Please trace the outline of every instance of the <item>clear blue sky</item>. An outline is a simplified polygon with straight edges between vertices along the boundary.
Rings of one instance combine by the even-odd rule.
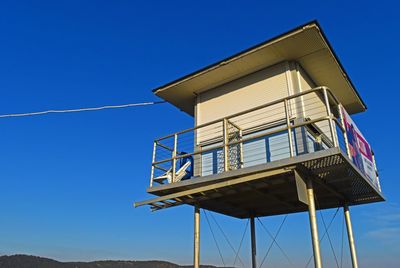
[[[397,154],[400,150],[398,140],[399,57],[398,48],[400,23],[396,1],[357,1],[295,1],[230,1],[64,1],[5,1],[0,2],[0,114],[9,113],[157,100],[151,89],[313,19],[318,19],[351,78],[369,107],[368,111],[354,118],[376,152],[382,187],[388,202],[351,208],[361,267],[398,267],[400,263],[400,202]],[[64,260],[124,259],[161,259],[181,263],[192,263],[192,207],[183,207],[152,213],[146,208],[133,209],[132,202],[146,198],[145,189],[149,181],[152,139],[193,125],[192,119],[172,106],[166,104],[157,106],[108,111],[9,119],[0,119],[0,214],[0,254],[26,253]],[[306,212],[289,216],[277,241],[299,266],[303,266],[312,250]],[[202,263],[221,264],[204,217],[202,223]],[[237,246],[246,222],[222,216],[216,216]],[[342,213],[333,222],[331,235],[338,255],[340,251]],[[267,264],[284,267],[288,264],[278,249],[274,246]],[[261,259],[271,241],[258,226],[258,254]],[[232,264],[234,256],[220,234],[216,230],[227,263]],[[326,239],[322,244],[323,258],[332,265],[333,257]],[[283,217],[262,219],[273,233]],[[241,259],[249,261],[249,240],[246,236]],[[345,240],[345,264],[350,264]],[[323,211],[328,220],[335,210]]]

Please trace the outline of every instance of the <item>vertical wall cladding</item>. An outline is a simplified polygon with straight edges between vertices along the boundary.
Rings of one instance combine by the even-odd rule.
[[[198,95],[196,105],[195,120],[197,126],[238,113],[297,93],[304,92],[317,86],[297,62],[282,62],[207,91]],[[266,132],[266,136],[244,143],[241,150],[243,167],[269,162],[290,156],[287,130],[278,131],[286,125],[284,104],[282,103],[281,103],[228,119],[241,129],[244,138]],[[326,141],[331,139],[330,129],[328,120],[314,124],[313,128],[305,127],[299,127],[293,130],[293,143],[295,147],[295,155],[312,152],[326,147]],[[327,116],[326,108],[322,94],[315,92],[289,100],[289,112],[290,122],[294,124]],[[196,157],[197,166],[195,173],[203,176],[223,172],[224,158],[224,151],[220,148],[216,148]],[[197,130],[195,134],[196,147],[204,150],[223,145],[223,126],[222,121]],[[267,134],[272,130],[279,130],[272,135]]]
[[[311,120],[319,118],[327,115],[326,107],[323,95],[319,93],[308,94],[303,97],[304,117]],[[316,85],[311,79],[305,71],[300,65],[297,65],[300,82],[300,87],[302,92],[316,87]],[[327,120],[316,123],[316,125],[320,134],[324,134],[327,138],[331,140],[331,135],[329,126],[329,122]]]
[[[194,156],[193,154],[194,165],[193,169],[194,173],[193,175],[196,176],[200,176],[202,172],[201,167],[202,159],[202,155],[196,154]],[[195,128],[197,125],[197,119],[199,115],[199,100],[200,100],[199,96],[196,96],[194,110],[194,122]],[[197,151],[199,148],[199,146],[197,142],[197,136],[198,130],[194,130],[193,134],[194,136],[194,151]]]
[[[283,97],[288,96],[288,87],[287,83],[285,63],[280,63],[225,84],[200,94],[197,109],[196,124],[199,125],[243,111],[259,106]],[[245,126],[243,128],[250,128],[265,122],[276,120],[282,115],[274,115],[271,110],[269,119],[259,117],[255,118],[256,114],[252,115],[253,121],[247,114],[241,117],[235,118],[236,124]],[[205,136],[198,132],[198,142],[211,139],[213,136]]]
[[[200,125],[238,113],[285,97],[289,95],[289,87],[287,75],[287,63],[283,62],[259,71],[199,94],[196,109],[196,125]],[[282,158],[286,157],[285,153],[289,154],[287,148],[280,148],[288,145],[281,141],[287,138],[287,134],[283,133],[281,138],[278,133],[271,137],[266,137],[253,142],[249,142],[243,145],[243,166],[247,166],[270,161],[274,159]],[[283,103],[245,114],[231,119],[232,123],[240,127],[243,131],[243,135],[248,137],[265,130],[258,127],[273,124],[282,124],[285,120],[285,112]],[[196,146],[205,149],[217,146],[222,144],[222,140],[223,132],[221,123],[218,123],[196,130]],[[198,168],[196,173],[203,176],[218,173],[222,171],[223,161],[223,152],[220,148],[202,154],[200,168]]]

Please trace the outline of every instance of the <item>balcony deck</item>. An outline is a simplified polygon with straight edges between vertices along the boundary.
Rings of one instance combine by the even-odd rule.
[[[267,216],[306,211],[308,207],[298,199],[295,177],[295,171],[304,176],[308,176],[313,179],[317,202],[317,208],[321,209],[338,207],[344,204],[353,205],[375,202],[384,201],[384,197],[377,188],[362,174],[358,170],[347,156],[337,147],[325,150],[250,167],[192,179],[171,184],[156,186],[148,188],[147,192],[161,197],[143,202],[153,206],[154,210],[183,204],[196,205],[202,208],[239,218],[247,218],[251,216]],[[143,204],[137,202],[138,206]]]
[[[302,198],[304,180],[310,178],[313,182],[317,208],[321,209],[375,202],[385,201],[380,189],[374,159],[369,165],[370,174],[353,164],[359,160],[349,158],[350,152],[345,121],[340,106],[333,94],[328,98],[328,89],[320,87],[298,95],[294,95],[272,103],[201,126],[173,134],[157,140],[154,145],[151,182],[147,192],[158,197],[135,203],[135,206],[150,205],[152,210],[157,210],[187,204],[239,218],[243,218],[275,215],[307,211],[308,207]],[[191,157],[192,171],[190,178],[178,175],[183,164],[177,162]],[[244,118],[257,118],[258,125],[245,128],[249,121],[240,121]],[[193,139],[186,147],[194,151],[183,150],[186,134]],[[307,118],[299,118],[299,114],[305,114]],[[164,173],[170,176],[165,177],[158,175]],[[318,93],[323,90],[323,99]],[[266,121],[273,117],[274,122]]]

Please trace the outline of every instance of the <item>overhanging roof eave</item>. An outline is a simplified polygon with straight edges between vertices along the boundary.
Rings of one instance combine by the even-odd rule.
[[[349,83],[356,94],[358,98],[364,107],[364,110],[368,109],[366,104],[363,100],[361,96],[356,88],[353,83],[346,71],[337,54],[333,48],[327,37],[324,32],[317,20],[314,21],[314,22],[317,26],[323,38],[330,50],[333,55],[334,58],[338,64],[345,78]]]
[[[204,71],[214,68],[228,61],[230,61],[238,57],[255,49],[265,45],[283,37],[299,30],[307,26],[314,24],[318,26],[318,28],[320,28],[319,24],[317,20],[313,20],[309,22],[295,28],[279,35],[267,40],[257,44],[251,47],[234,54],[234,55],[228,57],[216,62],[217,63],[210,64],[202,68],[181,77],[165,84],[154,89],[151,91],[154,93],[158,91],[166,88],[170,86],[186,79]]]
[[[363,111],[367,108],[365,103],[356,89],[339,59],[335,51],[334,51],[325,34],[321,28],[317,20],[313,20],[309,22],[277,36],[249,48],[224,59],[193,72],[178,79],[172,81],[162,86],[156,88],[152,90],[155,94],[162,98],[164,98],[161,93],[168,89],[172,89],[177,86],[182,85],[186,82],[197,77],[204,75],[225,65],[232,63],[248,54],[255,52],[261,48],[267,47],[275,42],[300,32],[308,28],[315,27],[321,35],[322,39],[330,53],[342,75],[344,80],[348,83],[350,89],[354,92],[357,99],[360,105],[358,112]],[[194,115],[184,109],[182,109],[192,115]],[[179,105],[173,104],[177,107]]]

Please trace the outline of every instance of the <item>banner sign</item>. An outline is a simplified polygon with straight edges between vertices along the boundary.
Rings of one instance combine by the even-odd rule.
[[[378,180],[375,169],[374,160],[373,160],[371,147],[357,127],[356,125],[347,112],[343,107],[341,107],[347,136],[348,140],[351,157],[352,161],[357,167],[373,184],[379,191],[380,189]]]

